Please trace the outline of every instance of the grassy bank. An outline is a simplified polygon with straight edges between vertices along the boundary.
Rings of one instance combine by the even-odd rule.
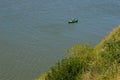
[[[120,80],[120,26],[119,26],[111,32],[103,41],[96,46],[95,47],[91,47],[89,44],[81,45],[79,44],[74,46],[69,50],[66,51],[70,54],[66,57],[66,58],[56,64],[56,66],[52,67],[50,71],[46,73],[37,80]]]

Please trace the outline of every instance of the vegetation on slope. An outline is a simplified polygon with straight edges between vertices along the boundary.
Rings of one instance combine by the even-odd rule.
[[[61,61],[57,63],[58,64],[50,69],[52,70],[48,72],[42,76],[39,80],[119,80],[120,78],[120,45],[120,27],[117,27],[116,29],[111,32],[109,36],[104,39],[101,43],[94,47],[92,47],[88,44],[82,45],[76,45],[66,52],[70,53],[70,55],[66,57],[66,58]]]

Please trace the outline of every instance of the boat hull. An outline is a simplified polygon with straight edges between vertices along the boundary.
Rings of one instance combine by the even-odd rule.
[[[74,20],[72,21],[67,22],[70,24],[73,23],[78,23],[78,20]]]

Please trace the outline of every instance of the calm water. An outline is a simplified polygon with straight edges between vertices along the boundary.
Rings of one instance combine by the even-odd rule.
[[[33,80],[37,78],[43,73],[49,70],[51,66],[55,64],[58,60],[62,59],[66,55],[65,50],[70,48],[74,45],[79,43],[83,43],[87,41],[91,42],[92,45],[96,45],[98,43],[114,28],[118,25],[120,24],[120,1],[118,0],[65,0],[0,0],[0,80]],[[77,18],[80,22],[76,24],[70,24],[66,23],[72,18]]]

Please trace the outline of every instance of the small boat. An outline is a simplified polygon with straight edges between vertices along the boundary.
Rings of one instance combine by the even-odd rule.
[[[78,19],[73,19],[68,22],[69,23],[78,23]]]

